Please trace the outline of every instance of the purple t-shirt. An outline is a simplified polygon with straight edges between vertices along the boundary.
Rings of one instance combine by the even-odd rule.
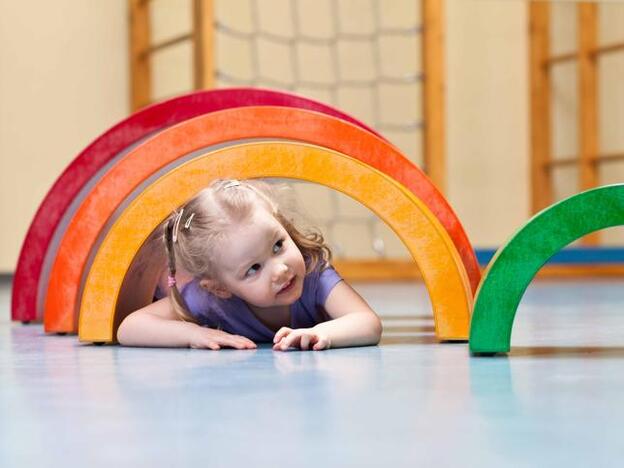
[[[236,296],[226,299],[219,299],[200,286],[199,281],[196,279],[184,286],[181,293],[192,316],[197,320],[200,325],[217,328],[229,333],[245,336],[255,342],[272,342],[275,332],[258,320],[246,303]],[[340,276],[331,266],[321,271],[316,269],[305,276],[301,297],[290,306],[290,328],[307,328],[330,319],[323,307],[329,294],[336,284],[342,280]]]

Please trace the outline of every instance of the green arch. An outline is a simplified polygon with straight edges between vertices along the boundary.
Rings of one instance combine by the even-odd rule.
[[[471,323],[469,344],[471,352],[487,354],[506,352],[510,351],[510,339],[516,310],[527,287],[541,267],[556,253],[570,243],[589,233],[610,227],[624,224],[624,184],[616,184],[592,189],[572,196],[545,209],[537,214],[515,233],[509,241],[499,249],[487,268],[477,292]]]

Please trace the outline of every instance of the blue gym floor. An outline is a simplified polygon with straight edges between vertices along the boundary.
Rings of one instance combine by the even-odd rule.
[[[384,337],[381,346],[315,352],[274,352],[267,347],[252,351],[212,351],[102,347],[79,344],[74,336],[44,336],[41,325],[12,324],[9,320],[10,283],[0,284],[0,467],[185,467],[418,467],[554,467],[622,467],[624,456],[624,282],[610,281],[541,281],[532,284],[520,305],[512,338],[512,352],[508,357],[470,358],[465,344],[439,344],[435,342],[429,304],[422,285],[354,285],[384,318]]]

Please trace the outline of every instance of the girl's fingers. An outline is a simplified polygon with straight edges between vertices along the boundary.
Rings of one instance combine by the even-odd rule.
[[[329,348],[329,342],[328,340],[324,338],[320,338],[314,345],[312,349],[316,351],[321,350],[323,350]]]
[[[310,339],[314,337],[315,335],[307,329],[302,329],[300,330],[293,330],[291,334],[284,340],[280,344],[281,350],[286,350],[291,347],[297,347],[301,349],[309,349]],[[305,338],[307,341],[306,348],[302,348],[302,343]]]
[[[291,333],[280,342],[280,349],[285,350],[286,350],[292,346],[295,346],[295,342],[298,342],[299,338],[300,338],[301,332],[293,331]]]
[[[251,349],[256,348],[256,345],[250,340],[244,337],[237,336],[233,336],[231,340],[228,341],[227,345],[232,347],[236,349]]]
[[[251,340],[247,338],[242,336],[237,335],[235,336],[234,337],[235,341],[240,347],[244,349],[249,348],[256,348],[256,344]]]
[[[218,334],[216,338],[208,340],[205,343],[202,347],[207,348],[214,350],[219,350],[222,346],[237,349],[255,349],[256,347],[255,343],[247,338],[242,336],[236,335],[232,335],[225,333]]]
[[[218,344],[214,341],[206,341],[204,342],[199,342],[191,344],[190,348],[195,349],[204,349],[219,350],[220,348],[219,344]]]
[[[311,337],[309,335],[305,334],[301,336],[300,343],[300,349],[304,350],[308,350],[311,341]]]
[[[245,337],[238,335],[231,335],[225,332],[215,332],[203,337],[201,341],[191,344],[192,348],[219,350],[223,347],[227,347],[237,349],[255,349],[257,346],[253,341]]]
[[[329,344],[328,339],[320,337],[309,329],[293,330],[285,327],[277,332],[275,336],[273,349],[285,351],[292,347],[297,347],[303,350],[307,350],[312,349],[316,350],[328,348]]]
[[[281,327],[275,335],[273,341],[274,343],[278,343],[280,340],[292,332],[292,329],[288,327]]]
[[[244,342],[255,347],[256,346],[255,342],[250,339],[246,338],[247,337],[243,337],[241,338],[245,341]]]

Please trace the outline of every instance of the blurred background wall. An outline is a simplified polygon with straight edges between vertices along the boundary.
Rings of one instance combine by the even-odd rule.
[[[13,272],[24,236],[40,202],[62,171],[91,140],[129,113],[128,97],[127,16],[126,0],[70,0],[23,2],[0,0],[0,212],[3,220],[0,232],[0,272]]]
[[[128,9],[126,0],[62,0],[31,3],[0,0],[0,212],[4,221],[0,234],[0,272],[13,272],[24,235],[38,205],[61,171],[88,143],[130,112],[129,90]],[[449,0],[445,2],[446,134],[446,194],[476,247],[497,247],[530,216],[528,2],[521,0]],[[342,30],[365,33],[376,20],[391,28],[408,28],[421,22],[418,1],[390,0],[381,2],[382,13],[373,11],[374,2],[346,0],[308,2],[300,0],[298,30],[304,34],[330,37],[335,26],[335,8],[338,4]],[[419,165],[422,161],[420,134],[416,125],[411,133],[399,131],[420,117],[420,83],[407,81],[398,91],[388,85],[376,113],[389,124],[383,133]],[[619,55],[606,58],[601,79],[601,146],[618,150],[624,149],[624,88],[624,58]],[[292,17],[285,0],[262,0],[254,21],[251,0],[216,0],[215,9],[218,21],[245,32],[255,20],[278,34],[292,34]],[[558,67],[554,73],[554,154],[569,154],[576,152],[576,76],[574,64]],[[191,50],[183,44],[154,59],[154,93],[159,99],[192,89]],[[232,35],[217,35],[216,62],[224,72],[217,80],[217,86],[236,85],[233,76],[249,79],[249,45]],[[385,71],[400,77],[421,72],[418,34],[397,44],[390,39],[380,46]],[[190,3],[186,0],[155,0],[152,16],[153,38],[166,38],[190,27]],[[334,99],[337,106],[369,124],[375,116],[364,91],[345,90],[331,97],[320,88],[300,86],[294,91],[327,102]],[[332,199],[306,187],[298,189],[308,212],[322,224],[327,223],[328,206],[339,202],[342,211],[366,223],[367,211],[346,199]],[[553,47],[564,51],[575,43],[574,1],[554,4]],[[293,80],[288,54],[279,52],[279,45],[263,45],[265,87]],[[299,74],[321,83],[331,79],[333,72],[321,49],[299,50]],[[602,40],[623,40],[624,4],[602,3],[599,17]],[[365,239],[361,242],[343,242],[340,252],[349,258],[373,255],[368,237],[358,231],[357,223],[348,223],[333,234],[339,244],[342,239]],[[357,51],[363,46],[356,43],[343,47],[340,62],[344,73],[368,74],[367,55]],[[576,173],[564,170],[556,174],[557,198],[576,192]],[[406,253],[394,235],[378,228],[389,257],[402,257]],[[604,172],[604,182],[623,181],[624,164],[611,164]],[[621,230],[613,229],[605,237],[605,243],[624,245]]]

